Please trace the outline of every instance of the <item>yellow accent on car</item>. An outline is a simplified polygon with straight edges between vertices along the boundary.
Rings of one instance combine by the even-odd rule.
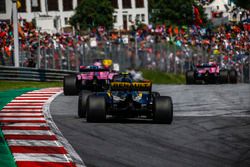
[[[103,65],[105,66],[109,66],[108,67],[112,65],[112,60],[110,59],[104,59],[103,61]]]
[[[111,82],[111,87],[125,87],[140,88],[147,88],[151,87],[152,83],[150,82],[141,82],[143,83],[139,82],[135,82],[131,83],[127,82]]]
[[[111,96],[111,92],[109,91],[108,90],[107,94],[110,98]]]
[[[16,4],[17,4],[17,8],[18,10],[21,6],[21,2],[18,0]]]
[[[130,73],[126,72],[123,72],[120,74],[124,75],[128,75]]]

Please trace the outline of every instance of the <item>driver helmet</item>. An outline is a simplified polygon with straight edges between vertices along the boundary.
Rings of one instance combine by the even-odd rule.
[[[102,63],[100,62],[96,62],[95,61],[94,66],[101,67],[102,65]]]

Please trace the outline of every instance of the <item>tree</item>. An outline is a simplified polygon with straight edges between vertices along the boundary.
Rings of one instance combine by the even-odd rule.
[[[245,0],[235,0],[236,7],[237,6],[238,6],[244,9],[249,10],[250,10],[250,4],[248,0],[248,2]]]
[[[174,0],[176,1],[170,0],[150,0],[149,3],[149,7],[153,9],[150,10],[151,19],[150,22],[157,24],[165,24],[186,25],[190,25],[194,23],[193,5],[197,6],[194,0]],[[199,11],[201,18],[204,22],[206,22],[206,18],[203,9],[202,11],[202,7],[198,6]]]
[[[81,29],[86,30],[89,28],[93,29],[92,28],[100,26],[104,26],[105,28],[109,29],[113,27],[113,14],[114,10],[110,1],[111,0],[83,0],[78,6],[75,10],[75,14],[71,17],[70,22],[71,25],[75,27],[79,27]]]

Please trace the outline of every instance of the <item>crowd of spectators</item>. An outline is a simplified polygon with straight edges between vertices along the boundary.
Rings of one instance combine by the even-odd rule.
[[[121,44],[127,48],[126,55],[134,60],[132,56],[138,56],[142,66],[153,67],[158,66],[157,62],[166,63],[169,59],[171,64],[177,64],[181,61],[193,61],[195,56],[198,64],[212,57],[217,59],[219,55],[221,64],[231,64],[235,66],[240,66],[247,62],[250,49],[250,23],[238,24],[228,23],[215,28],[204,28],[197,26],[182,27],[159,25],[155,27],[148,25],[142,25],[138,28],[132,27],[133,30],[125,32],[117,31],[106,32],[105,29],[97,29],[85,35],[73,35],[69,33],[58,33],[52,34],[45,32],[39,32],[32,23],[24,22],[18,27],[20,48],[21,53],[26,55],[22,64],[23,66],[36,67],[38,58],[37,56],[40,52],[40,60],[42,65],[52,68],[61,68],[58,66],[67,66],[67,62],[70,61],[73,68],[77,65],[76,52],[82,55],[86,50],[97,49],[103,49],[105,46],[113,44]],[[1,65],[9,64],[13,64],[13,30],[11,25],[4,22],[0,22],[0,61]],[[162,47],[155,47],[159,44],[174,47],[174,50]],[[103,54],[115,54],[109,50]],[[206,59],[203,59],[204,54],[207,55]],[[203,51],[200,57],[196,55],[201,54],[201,50]],[[169,65],[170,70],[174,68]],[[137,43],[137,50],[134,48]],[[161,51],[165,49],[170,51]]]
[[[250,24],[244,24],[239,25],[231,24],[226,25],[222,25],[214,29],[208,28],[202,28],[194,26],[186,28],[187,27],[180,28],[174,27],[176,28],[168,27],[169,28],[160,27],[160,31],[156,29],[153,42],[162,41],[166,41],[172,43],[180,48],[184,48],[186,47],[195,49],[200,48],[205,51],[209,56],[214,57],[219,56],[223,58],[224,62],[236,64],[239,61],[245,61],[249,54],[250,48]],[[152,40],[152,36],[151,38],[150,35],[145,35],[144,32],[139,33],[139,40]]]
[[[37,56],[39,53],[48,56],[47,49],[56,49],[64,51],[68,47],[76,47],[85,40],[80,36],[73,36],[69,34],[65,33],[58,33],[52,34],[45,32],[39,31],[33,24],[28,22],[24,22],[21,26],[21,24],[18,25],[19,43],[19,47],[20,55],[23,56],[24,60],[22,63],[23,66],[35,67],[37,63]],[[4,22],[0,22],[0,65],[13,65],[13,50],[14,46],[13,29],[11,25]],[[53,58],[59,59],[58,55],[55,54]],[[63,56],[62,59],[66,59]]]
[[[165,42],[174,44],[175,48],[172,52],[160,52],[160,56],[157,56],[157,52],[153,54],[157,57],[161,57],[158,63],[154,60],[150,66],[160,67],[162,61],[166,65],[166,58],[162,57],[166,54],[168,54],[164,56],[170,61],[167,71],[175,71],[176,66],[182,61],[182,67],[184,63],[184,70],[180,67],[179,70],[182,69],[184,71],[189,68],[190,68],[190,62],[195,64],[200,63],[204,63],[208,61],[212,58],[219,63],[222,67],[229,68],[234,68],[238,71],[239,77],[243,77],[244,71],[248,71],[247,67],[250,51],[250,27],[249,23],[243,24],[233,24],[231,23],[214,28],[202,28],[194,26],[190,27],[184,27],[180,28],[174,27],[168,27],[160,26],[156,29],[144,31],[138,33],[138,40],[144,42],[150,41],[154,43],[160,43]],[[151,48],[146,46],[145,50],[151,51]],[[175,59],[172,61],[170,60]]]
[[[7,58],[11,59],[11,56],[13,48],[13,32],[11,26],[5,22],[1,22],[0,25],[0,52],[1,50],[0,55],[0,63],[3,65],[5,65],[5,57],[9,57]]]

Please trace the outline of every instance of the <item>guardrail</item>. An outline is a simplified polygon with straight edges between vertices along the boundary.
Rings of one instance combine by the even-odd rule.
[[[21,67],[22,68],[18,68],[7,66],[0,66],[0,80],[13,80],[32,81],[62,81],[65,75],[75,74],[78,72],[72,71],[56,70],[48,69],[44,70],[46,69],[27,68]]]

